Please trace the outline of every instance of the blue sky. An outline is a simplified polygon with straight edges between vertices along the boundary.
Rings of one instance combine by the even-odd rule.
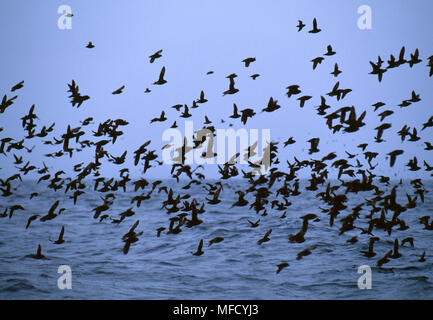
[[[379,152],[380,166],[375,170],[397,177],[411,177],[426,176],[420,171],[409,174],[404,164],[415,154],[421,166],[423,158],[433,166],[433,151],[424,151],[424,141],[433,141],[433,127],[420,132],[421,125],[432,115],[433,79],[428,77],[427,58],[433,54],[433,44],[431,40],[433,1],[396,1],[390,2],[342,1],[61,1],[0,1],[0,31],[3,44],[0,62],[0,95],[14,96],[9,89],[21,80],[25,81],[14,104],[0,115],[0,137],[12,137],[19,141],[25,134],[19,121],[33,103],[40,120],[36,121],[38,128],[56,122],[54,136],[58,137],[66,131],[67,124],[79,126],[79,121],[91,116],[96,120],[91,130],[107,119],[122,118],[130,122],[119,142],[106,148],[111,154],[118,155],[129,149],[126,165],[119,167],[107,166],[106,175],[117,175],[115,170],[132,164],[132,152],[147,140],[152,139],[151,148],[160,153],[162,132],[176,120],[182,130],[183,121],[170,106],[180,103],[190,105],[203,89],[209,101],[193,111],[194,129],[200,129],[206,114],[217,128],[224,128],[219,122],[221,118],[227,119],[235,102],[240,109],[253,108],[258,114],[248,121],[246,128],[270,128],[272,141],[283,141],[292,135],[298,143],[281,150],[281,160],[320,158],[333,150],[345,157],[344,150],[359,154],[358,143],[369,142],[368,150]],[[315,108],[320,102],[320,96],[330,91],[338,79],[340,87],[354,90],[341,102],[327,96],[327,103],[335,110],[340,107],[354,105],[359,113],[367,109],[366,126],[356,133],[330,133],[322,117],[317,115]],[[379,54],[385,62],[391,53],[396,57],[404,44],[407,58],[418,47],[422,62],[409,69],[408,64],[386,72],[381,83],[370,72],[369,60],[375,61]],[[58,150],[41,145],[39,137],[25,143],[27,147],[37,146],[32,153],[15,152],[40,167],[43,159],[54,171],[82,161],[90,161],[90,153],[78,154],[72,158],[48,159],[42,154]],[[383,121],[392,123],[393,127],[384,133],[385,143],[374,143],[375,127],[381,123],[370,105],[381,100],[395,113]],[[71,107],[66,89],[73,78],[79,86],[81,93],[92,97],[78,109]],[[72,30],[59,30],[57,8],[63,4],[69,5],[73,11]],[[359,5],[369,5],[372,9],[372,30],[360,30],[357,26]],[[299,84],[303,94],[314,96],[301,110],[295,96],[287,99],[285,86]],[[421,140],[401,143],[396,133],[404,124],[417,127]],[[393,171],[389,170],[384,154],[395,149],[405,149],[405,154],[399,158]],[[325,59],[314,71],[310,60],[324,54],[329,43],[338,54]],[[225,76],[237,72],[236,86],[240,91],[234,95],[222,96],[229,83]],[[402,110],[397,106],[403,99],[409,99],[413,89],[420,94],[422,101]],[[320,153],[309,156],[306,140],[320,136]],[[279,102],[281,109],[271,113],[260,114],[271,96]],[[13,172],[10,153],[7,160],[0,154],[2,177]],[[167,176],[168,165],[149,170],[149,177]],[[166,85],[154,86],[162,66],[166,67]],[[158,116],[164,109],[169,121],[150,125],[150,119]],[[322,31],[317,34],[307,33],[315,16]],[[148,56],[162,48],[163,56],[150,65]],[[343,72],[337,79],[330,75],[336,61]],[[257,58],[247,69],[241,61],[249,56]],[[126,86],[122,94],[114,96],[110,93],[122,85]],[[297,33],[298,18],[308,25]],[[88,50],[85,46],[91,40],[96,47]],[[248,76],[254,73],[262,75],[254,81]],[[216,178],[214,166],[206,171]],[[235,129],[242,127],[239,121],[233,121]],[[148,86],[152,93],[143,93]],[[214,74],[206,75],[212,69]]]

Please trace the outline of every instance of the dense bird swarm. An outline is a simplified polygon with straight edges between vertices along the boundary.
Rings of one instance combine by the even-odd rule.
[[[279,212],[279,218],[284,219],[292,201],[303,193],[312,193],[324,204],[314,213],[304,212],[301,217],[302,227],[297,234],[287,234],[287,243],[302,243],[308,240],[308,226],[324,219],[341,235],[350,230],[369,235],[368,251],[361,251],[366,257],[375,257],[374,243],[381,240],[376,234],[396,234],[393,247],[382,257],[376,258],[378,267],[400,257],[399,248],[407,243],[416,249],[416,240],[410,237],[398,239],[399,231],[410,228],[405,221],[406,212],[414,209],[428,191],[419,178],[409,181],[413,192],[406,194],[407,202],[403,203],[396,201],[401,181],[392,185],[391,177],[375,174],[377,152],[368,151],[369,145],[383,142],[384,133],[393,126],[391,122],[382,122],[400,111],[397,107],[389,109],[382,100],[373,104],[369,110],[360,110],[350,105],[332,111],[330,99],[344,100],[353,90],[344,87],[337,81],[329,92],[320,94],[320,105],[315,106],[317,113],[332,133],[361,133],[367,112],[376,113],[380,123],[375,129],[377,133],[373,140],[358,145],[359,153],[354,155],[346,151],[347,157],[340,159],[334,151],[321,158],[299,159],[295,156],[292,162],[280,163],[278,154],[296,142],[293,136],[284,141],[271,141],[264,149],[263,158],[254,162],[250,161],[258,144],[250,145],[244,156],[237,152],[225,165],[219,165],[220,180],[215,182],[206,181],[202,165],[192,166],[185,164],[186,153],[202,146],[210,137],[205,135],[202,140],[194,140],[194,146],[188,146],[186,139],[170,169],[171,176],[178,182],[180,193],[165,185],[163,180],[149,181],[146,177],[147,169],[164,164],[159,159],[157,151],[151,148],[151,141],[146,141],[132,151],[126,150],[120,155],[110,154],[106,149],[107,145],[116,143],[128,121],[121,119],[107,119],[91,131],[85,129],[95,120],[91,117],[84,119],[78,127],[67,126],[67,131],[56,137],[54,131],[55,123],[39,126],[34,104],[21,119],[26,136],[20,140],[10,137],[1,137],[0,152],[4,161],[14,161],[17,173],[1,179],[1,197],[10,197],[26,175],[36,177],[36,184],[45,184],[48,192],[63,192],[69,195],[75,205],[90,182],[92,189],[101,194],[102,204],[89,210],[99,222],[132,223],[130,230],[121,237],[124,255],[131,250],[144,231],[137,231],[140,221],[133,218],[138,208],[156,193],[166,193],[166,199],[162,202],[161,211],[168,214],[167,225],[155,230],[155,236],[173,235],[206,222],[206,208],[220,204],[225,181],[235,177],[243,179],[250,185],[247,190],[235,190],[238,198],[232,205],[250,210],[261,218],[244,221],[252,228],[256,228],[271,210]],[[46,164],[39,166],[16,154],[21,150],[34,151],[26,145],[38,139],[46,145],[51,145],[54,151],[44,156],[54,159],[68,157],[72,160],[75,154],[89,148],[95,156],[86,163],[73,164],[73,175],[67,177],[65,171],[51,172]],[[379,56],[376,62],[370,61],[372,75],[376,75],[379,82],[385,79],[384,75],[403,65],[414,66],[422,62],[417,48],[407,60],[403,46],[397,59],[391,54],[387,64]],[[387,153],[390,168],[405,151],[404,143],[421,140],[419,134],[433,130],[433,116],[427,117],[421,128],[404,126],[398,133],[403,143],[402,148]],[[30,215],[25,228],[37,228],[37,224],[54,219],[67,210],[57,199],[45,214]],[[68,87],[70,102],[74,108],[85,108],[89,96],[72,80]],[[172,106],[182,119],[192,117],[195,109],[208,101],[202,90],[199,97],[189,106],[183,103]],[[116,200],[116,192],[126,192],[133,189],[129,208],[117,214],[109,214],[110,207]],[[259,116],[259,110],[247,108],[241,110],[233,103],[233,113],[224,121],[240,121],[244,126],[251,117]],[[299,101],[299,108],[307,107],[312,96],[303,93],[299,85],[291,84],[286,87],[288,99]],[[409,171],[432,171],[433,167],[425,160],[419,161],[415,155],[406,165]],[[321,55],[311,60],[313,70],[319,70],[323,61],[338,53],[329,44]],[[109,163],[122,167],[117,178],[102,177],[100,167]],[[0,217],[12,219],[20,210],[25,212],[26,208],[19,204],[8,203]],[[5,94],[0,105],[0,113],[8,112],[19,96]],[[201,186],[206,197],[201,201],[182,191],[190,188],[193,184]],[[237,73],[227,75],[228,88],[222,95],[233,95],[239,92],[235,82]],[[421,100],[420,95],[413,90],[410,96],[397,106],[405,109]],[[282,103],[270,97],[268,104],[260,112],[280,112]],[[318,136],[307,140],[309,156],[319,152],[320,140]],[[347,206],[350,195],[365,192],[365,200],[354,207]],[[302,169],[310,170],[309,185],[301,189],[298,173]],[[133,182],[127,166],[142,166],[142,177]],[[433,230],[433,221],[427,215],[418,219],[426,231]],[[221,236],[208,240],[208,250],[217,250],[217,244],[225,240]],[[310,245],[296,256],[297,261],[313,253],[316,246]],[[272,228],[256,241],[258,246],[272,240]],[[254,68],[255,56],[243,59],[240,68]],[[165,85],[165,69],[163,65],[154,85]],[[242,155],[250,164],[239,171],[235,160]],[[166,112],[162,110],[150,123],[168,121]],[[156,63],[163,55],[162,49],[149,56],[149,63]],[[65,226],[62,226],[56,245],[65,245]],[[322,32],[315,18],[308,36]],[[204,255],[203,239],[198,239],[198,247],[194,255]],[[206,115],[203,129],[217,132]],[[433,73],[433,56],[429,56],[427,63],[429,78]],[[342,72],[336,62],[331,73],[334,79]],[[25,86],[22,80],[10,90],[14,93]],[[39,244],[34,258],[45,258]],[[125,85],[111,92],[114,96],[123,93]],[[283,261],[277,267],[277,273],[290,264]],[[33,193],[28,196],[35,201],[44,195]],[[368,225],[358,223],[362,211]],[[433,150],[431,142],[425,141],[425,150]],[[330,172],[336,173],[338,179],[332,180],[327,177]],[[348,245],[359,241],[355,236],[347,240]],[[425,261],[425,252],[419,252],[419,262]],[[298,33],[307,25],[299,20]],[[86,48],[94,51],[95,45],[90,41]],[[178,119],[172,119],[171,128],[176,128]],[[216,157],[212,151],[204,154],[205,157]],[[261,75],[252,72],[252,81]],[[209,71],[206,75],[211,76],[215,71]],[[181,182],[189,180],[186,186]],[[126,157],[132,153],[132,159]],[[150,93],[150,88],[143,92]]]

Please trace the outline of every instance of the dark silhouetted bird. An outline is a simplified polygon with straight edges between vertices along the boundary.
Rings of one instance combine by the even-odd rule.
[[[245,63],[245,67],[249,67],[249,66],[252,62],[256,61],[256,58],[254,57],[250,57],[245,59],[241,62],[244,62]]]
[[[122,86],[116,90],[111,93],[114,95],[122,93],[122,91],[125,87],[125,85]]]
[[[298,28],[298,32],[302,30],[306,25],[300,20],[298,20],[298,25],[296,27]]]
[[[162,85],[168,82],[164,79],[165,71],[165,66],[163,66],[160,72],[159,79],[155,82],[152,84],[157,85]]]
[[[193,255],[198,256],[202,255],[203,253],[204,255],[204,251],[202,251],[203,245],[203,239],[200,240],[197,250],[195,250],[197,251],[193,253]]]
[[[156,60],[155,59],[162,57],[162,55],[161,54],[163,50],[161,50],[163,49],[159,50],[153,54],[149,56],[150,59],[150,63],[152,63]]]
[[[277,274],[281,272],[284,268],[288,267],[290,265],[286,262],[284,262],[277,265],[278,268],[276,272]]]
[[[333,76],[336,77],[341,73],[343,72],[339,70],[338,65],[336,62],[334,66],[334,71],[329,74],[335,75]]]
[[[317,33],[321,31],[322,30],[317,27],[317,21],[315,17],[313,20],[313,28],[309,31],[307,32],[312,33],[314,34]]]
[[[23,86],[24,80],[20,82],[15,85],[11,88],[11,92],[15,92],[14,91],[22,88]]]

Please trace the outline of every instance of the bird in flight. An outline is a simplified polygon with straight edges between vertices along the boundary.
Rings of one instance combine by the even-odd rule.
[[[23,86],[24,80],[20,82],[15,85],[11,88],[11,92],[15,92],[14,91],[22,88]]]
[[[65,230],[64,226],[62,226],[62,228],[58,238],[56,241],[53,242],[56,244],[61,244],[65,242],[65,240],[63,238]]]
[[[205,253],[204,252],[202,249],[203,247],[203,239],[200,240],[197,250],[195,251],[197,252],[191,253],[196,256],[199,256]]]
[[[158,81],[157,81],[152,84],[157,85],[162,85],[166,83],[167,82],[164,78],[165,70],[165,66],[163,66],[160,73]]]
[[[229,78],[230,80],[229,89],[223,92],[223,95],[230,94],[234,94],[239,91],[238,89],[234,87],[235,83],[234,80],[234,76],[233,76]]]
[[[323,57],[317,57],[311,60],[312,63],[313,61],[313,70],[315,70],[318,64],[321,64],[324,59]]]
[[[327,51],[328,52],[324,53],[324,55],[329,56],[335,55],[336,54],[335,50],[334,52],[331,45],[328,45],[327,47]]]
[[[284,268],[288,267],[290,265],[286,262],[284,262],[277,265],[278,268],[276,272],[277,274],[281,272]]]
[[[44,259],[45,257],[42,253],[42,248],[40,244],[38,244],[38,246],[37,253],[33,255],[31,255],[32,258],[37,259]]]
[[[158,118],[153,118],[150,122],[150,123],[157,122],[162,122],[168,119],[165,116],[165,111],[162,111],[160,117]]]
[[[314,33],[318,33],[322,30],[317,27],[317,21],[315,17],[313,20],[313,28],[309,31],[307,32],[311,33],[316,34]]]
[[[341,73],[343,72],[340,70],[339,71],[338,65],[336,62],[334,66],[334,71],[329,74],[335,75],[333,76],[336,77]]]
[[[298,25],[296,27],[298,28],[298,32],[302,30],[306,25],[300,20],[298,20]]]
[[[248,118],[251,118],[256,114],[253,109],[247,108],[240,111],[241,113],[241,122],[245,125],[247,121]]]
[[[125,85],[122,86],[116,90],[111,93],[114,95],[116,95],[122,93],[122,91],[125,87]]]
[[[245,59],[241,62],[244,62],[245,66],[245,67],[249,67],[249,66],[252,62],[256,61],[256,58],[254,57],[250,57]]]
[[[161,50],[163,49],[159,50],[153,54],[149,56],[150,59],[150,63],[152,63],[156,60],[155,59],[162,57],[162,55],[161,54],[163,50]]]

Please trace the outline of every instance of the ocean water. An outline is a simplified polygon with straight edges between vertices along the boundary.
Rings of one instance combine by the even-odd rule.
[[[282,211],[268,209],[268,216],[262,216],[245,207],[230,207],[238,199],[233,191],[249,188],[245,181],[232,179],[225,183],[218,205],[205,204],[206,213],[199,214],[203,224],[190,228],[182,227],[180,234],[166,234],[170,216],[160,207],[167,194],[155,190],[150,200],[144,200],[138,209],[134,203],[135,216],[127,217],[121,224],[113,224],[108,218],[102,222],[93,218],[93,208],[101,204],[103,193],[94,191],[89,185],[75,206],[63,189],[56,192],[47,192],[46,186],[30,181],[19,183],[13,182],[14,194],[0,199],[0,210],[15,204],[21,204],[26,210],[17,210],[11,219],[7,217],[0,218],[0,299],[433,299],[433,255],[431,251],[433,240],[433,231],[425,230],[419,222],[419,217],[432,214],[433,192],[426,193],[424,203],[418,200],[416,207],[400,214],[410,228],[403,231],[394,230],[390,236],[382,230],[374,229],[373,234],[381,239],[374,245],[375,257],[367,258],[359,251],[367,250],[369,236],[354,230],[339,235],[340,218],[351,212],[351,208],[371,197],[371,192],[348,193],[348,208],[338,216],[333,227],[329,227],[329,216],[318,208],[324,204],[314,196],[320,191],[304,192],[306,181],[301,183],[301,195],[288,198],[293,204],[286,209],[286,218],[280,218]],[[393,247],[394,238],[403,239],[410,236],[415,239],[414,248],[407,245],[398,249],[403,256],[380,267],[376,267],[377,260]],[[131,207],[131,198],[141,192],[128,190],[115,192],[117,198],[106,213],[113,217]],[[307,213],[316,213],[321,221],[311,221],[303,243],[288,243],[288,235],[297,233],[303,223],[299,217]],[[36,220],[25,230],[27,219],[34,214],[45,215],[56,199],[67,209],[54,219],[44,222]],[[163,184],[183,195],[188,193],[200,200],[208,195],[202,185],[186,190],[180,188],[187,183],[164,180]],[[143,231],[138,241],[132,244],[128,254],[122,253],[123,243],[121,238],[138,219],[140,222],[135,232]],[[362,265],[370,265],[372,270],[372,289],[360,290],[357,285],[360,275],[357,268]],[[58,289],[59,265],[69,265],[72,272],[72,289]],[[413,192],[413,187],[406,182],[398,188],[398,200],[402,205],[407,202],[405,193]],[[300,260],[296,260],[297,252],[316,245],[312,253]],[[29,256],[35,252],[40,243],[45,259],[34,259]],[[204,239],[203,256],[193,256],[200,239]],[[51,242],[57,238],[63,225],[65,243],[57,245]],[[258,246],[257,241],[271,228],[270,240]],[[362,226],[369,207],[365,206],[356,225]],[[218,236],[225,240],[208,247],[209,240]],[[290,265],[277,274],[277,263],[286,262]],[[258,228],[251,228],[247,220],[254,221],[261,218]],[[156,229],[162,226],[167,227],[160,237],[156,237]],[[357,234],[359,242],[351,244],[346,241]],[[432,181],[424,181],[424,188],[431,191]],[[425,249],[426,262],[417,261]],[[38,192],[39,196],[29,200],[31,192]],[[245,198],[251,202],[251,194]]]

